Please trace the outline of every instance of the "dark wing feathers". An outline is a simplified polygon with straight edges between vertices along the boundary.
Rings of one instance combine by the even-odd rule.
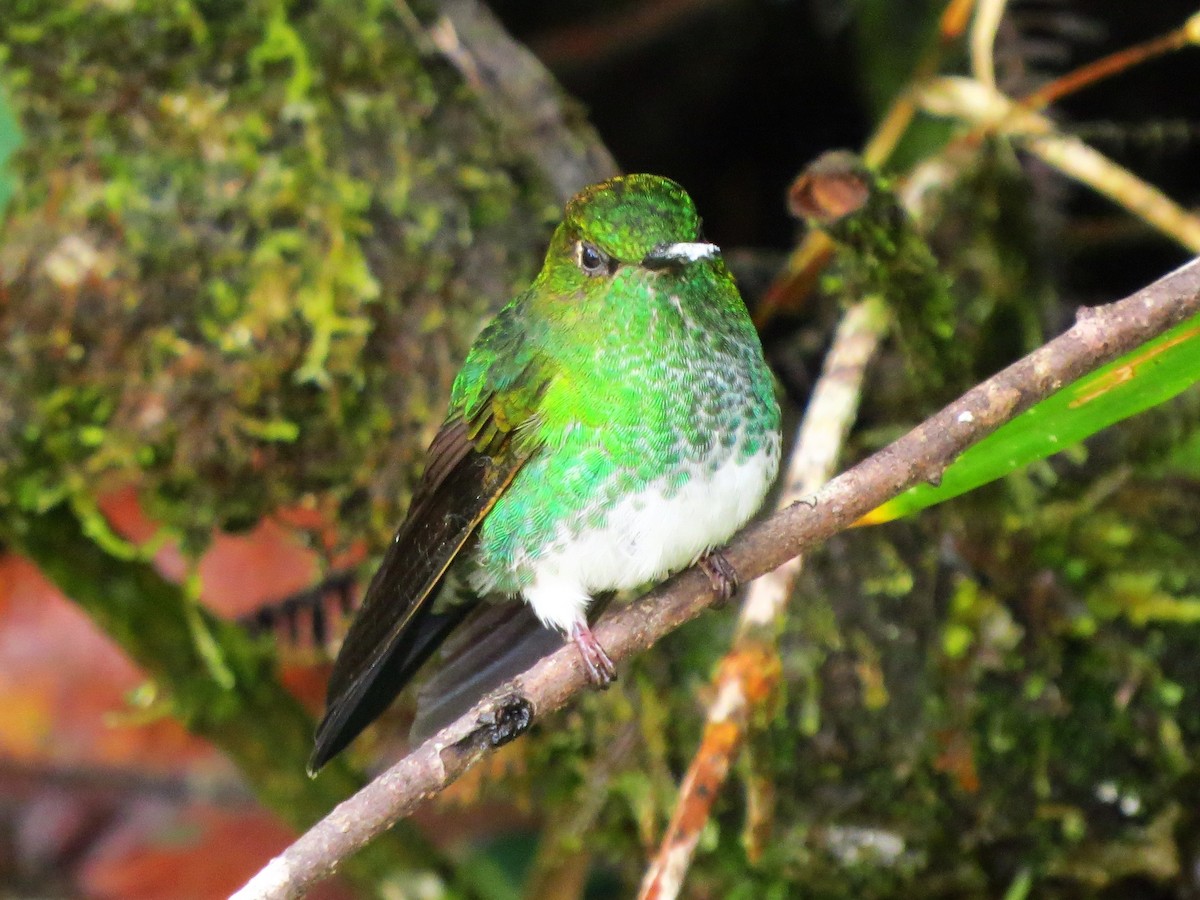
[[[426,470],[416,490],[408,516],[390,544],[340,650],[330,678],[325,715],[318,729],[309,768],[314,772],[341,750],[380,714],[469,609],[464,608],[433,614],[430,605],[449,567],[505,489],[538,447],[522,424],[535,414],[530,407],[520,416],[507,392],[495,393],[476,405],[469,422],[458,416],[447,421],[430,445]],[[541,389],[535,385],[532,393],[522,389],[523,396],[540,397]]]
[[[456,463],[436,473],[436,481],[422,480],[407,518],[393,538],[371,580],[361,606],[339,652],[328,686],[328,704],[331,709],[353,692],[353,683],[380,665],[409,625],[422,613],[426,599],[430,597],[450,563],[467,538],[487,498],[484,478],[490,471],[487,460],[477,459],[466,444],[466,452],[455,452]],[[451,428],[461,436],[461,427],[456,424],[443,429],[443,433]]]

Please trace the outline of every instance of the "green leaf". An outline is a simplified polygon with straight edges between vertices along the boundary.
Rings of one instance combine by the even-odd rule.
[[[1122,357],[1080,379],[1023,413],[965,452],[946,469],[939,485],[919,484],[860,519],[859,525],[878,524],[908,515],[950,499],[988,483],[1036,461],[1071,448],[1098,431],[1174,397],[1200,379],[1200,316],[1196,316]]]

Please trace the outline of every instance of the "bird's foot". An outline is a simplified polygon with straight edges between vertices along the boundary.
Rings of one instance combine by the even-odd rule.
[[[716,597],[711,605],[715,608],[723,608],[736,592],[739,586],[739,577],[732,565],[719,550],[715,549],[708,552],[701,557],[698,563],[708,577]]]
[[[577,622],[571,629],[570,635],[579,652],[590,682],[596,687],[604,689],[618,678],[614,664],[585,622]]]

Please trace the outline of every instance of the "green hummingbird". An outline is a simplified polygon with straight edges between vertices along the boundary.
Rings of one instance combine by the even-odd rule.
[[[755,513],[778,472],[781,416],[759,339],[718,248],[700,237],[700,220],[689,194],[668,178],[637,173],[586,187],[569,201],[536,279],[481,331],[453,385],[448,414],[428,450],[426,467],[404,522],[389,546],[339,652],[329,682],[326,712],[317,732],[309,770],[317,771],[377,717],[482,596],[521,595],[542,623],[573,639],[591,682],[604,686],[616,676],[613,663],[590,631],[586,613],[594,594],[644,585],[701,559],[717,587],[732,592],[735,575],[715,550]]]

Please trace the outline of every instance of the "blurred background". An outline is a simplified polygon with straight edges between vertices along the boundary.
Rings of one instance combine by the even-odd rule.
[[[785,205],[788,183],[824,149],[861,148],[932,52],[940,74],[969,72],[965,35],[937,43],[945,3],[928,0],[707,0],[491,2],[490,11],[566,92],[525,71],[535,97],[561,112],[562,129],[547,139],[504,105],[514,83],[471,62],[515,53],[467,3],[277,2],[72,0],[56,5],[0,0],[0,203],[0,852],[0,894],[16,897],[225,897],[369,771],[398,754],[412,706],[403,704],[349,764],[309,784],[301,767],[340,621],[399,516],[460,358],[481,320],[529,279],[564,196],[615,166],[672,176],[686,187],[738,276],[795,422],[844,301],[832,281],[764,307],[803,231]],[[1200,567],[1193,556],[1200,499],[1199,398],[1193,390],[1057,459],[915,519],[840,537],[812,561],[779,644],[785,687],[764,713],[702,839],[687,889],[693,897],[1199,897]],[[617,690],[587,698],[487,761],[317,896],[489,896],[632,896],[699,735],[708,676],[730,642],[732,614],[708,615],[629,667]],[[994,134],[957,157],[921,230],[953,285],[965,370],[930,385],[903,348],[888,346],[874,368],[845,460],[865,456],[952,395],[1070,325],[1077,306],[1115,300],[1180,264],[1197,251]],[[1186,46],[1063,97],[1046,110],[1054,122],[1194,212],[1200,202],[1200,48]],[[1016,0],[1003,4],[994,53],[998,89],[1019,98],[1090,61],[1177,29],[1196,8],[1187,2]],[[970,124],[919,115],[883,168],[901,182]]]

